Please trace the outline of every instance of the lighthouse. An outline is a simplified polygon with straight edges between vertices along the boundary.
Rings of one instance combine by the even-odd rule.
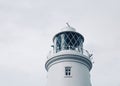
[[[47,76],[47,86],[93,86],[91,85],[90,76],[90,71],[92,67],[92,62],[90,58],[92,55],[86,50],[83,47],[84,38],[83,35],[82,35],[75,30],[76,29],[72,27],[68,24],[67,23],[67,27],[61,29],[61,31],[56,34],[53,38],[53,46],[52,44],[53,49],[49,54],[47,58],[47,60],[45,64],[45,67],[48,73]]]

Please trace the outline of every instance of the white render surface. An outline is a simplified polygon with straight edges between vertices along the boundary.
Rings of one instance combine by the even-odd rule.
[[[91,86],[90,80],[90,76],[88,68],[84,65],[80,63],[74,62],[62,62],[58,63],[54,65],[51,66],[48,71],[48,79],[47,86]],[[66,77],[65,72],[65,68],[66,66],[70,66],[71,68],[71,77]]]

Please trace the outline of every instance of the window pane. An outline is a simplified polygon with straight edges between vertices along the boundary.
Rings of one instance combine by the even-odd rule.
[[[65,74],[66,76],[70,76],[71,74],[71,67],[65,67]]]

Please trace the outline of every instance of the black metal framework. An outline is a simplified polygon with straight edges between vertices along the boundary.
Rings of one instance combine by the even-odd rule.
[[[82,35],[78,33],[74,32],[63,32],[61,33],[56,35],[54,39],[53,38],[54,44],[54,50],[56,53],[62,50],[76,50],[80,52],[82,52],[83,43],[84,39]]]

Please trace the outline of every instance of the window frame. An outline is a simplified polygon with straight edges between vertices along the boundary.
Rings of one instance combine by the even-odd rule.
[[[65,78],[71,78],[72,76],[72,72],[71,74],[72,67],[70,66],[65,66],[64,70],[65,74]]]

